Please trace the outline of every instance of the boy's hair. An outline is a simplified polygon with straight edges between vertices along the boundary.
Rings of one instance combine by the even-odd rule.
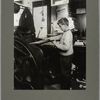
[[[59,24],[64,25],[65,25],[69,26],[69,22],[67,18],[64,17],[64,18],[59,19],[57,23],[59,26]]]

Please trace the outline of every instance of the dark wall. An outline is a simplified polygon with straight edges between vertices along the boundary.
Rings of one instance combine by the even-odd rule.
[[[69,9],[72,15],[74,16],[76,13],[76,9],[81,8],[86,8],[86,0],[69,0]]]

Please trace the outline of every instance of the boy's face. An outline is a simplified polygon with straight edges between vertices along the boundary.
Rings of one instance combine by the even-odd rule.
[[[68,28],[68,26],[66,25],[59,24],[59,26],[64,33]]]

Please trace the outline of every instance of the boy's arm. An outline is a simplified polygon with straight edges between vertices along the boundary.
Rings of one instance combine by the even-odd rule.
[[[53,41],[56,40],[60,40],[60,39],[62,35],[63,34],[55,36],[49,38],[49,40]]]
[[[64,39],[63,43],[57,42],[55,41],[53,42],[58,49],[65,51],[69,50],[69,49],[71,45],[71,43],[72,39],[71,41],[72,38],[70,34],[67,34]]]

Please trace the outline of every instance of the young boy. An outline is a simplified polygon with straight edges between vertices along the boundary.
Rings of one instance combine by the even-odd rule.
[[[71,30],[69,28],[69,21],[65,18],[60,18],[62,19],[58,20],[58,23],[57,23],[63,32],[62,37],[61,37],[59,42],[57,41],[53,41],[53,42],[55,45],[59,50],[60,57],[60,61],[61,75],[61,88],[64,89],[70,89],[70,87],[71,81],[70,83],[71,79],[71,65],[72,61],[73,49],[73,36]]]

